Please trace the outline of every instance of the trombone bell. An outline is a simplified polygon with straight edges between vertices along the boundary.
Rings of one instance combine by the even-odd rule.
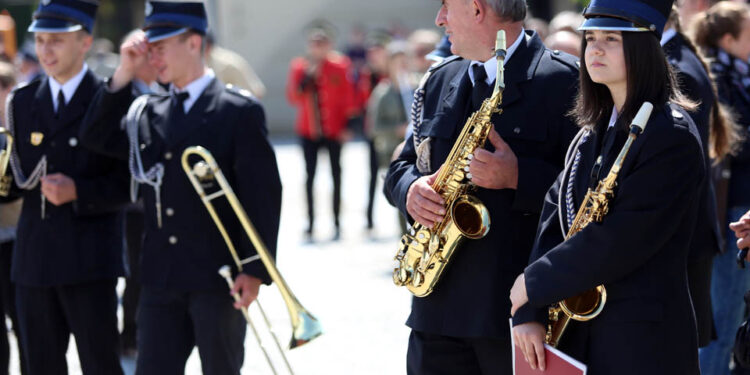
[[[303,308],[297,312],[296,324],[293,323],[293,332],[289,347],[291,349],[301,346],[313,340],[322,334],[322,328],[318,320]]]

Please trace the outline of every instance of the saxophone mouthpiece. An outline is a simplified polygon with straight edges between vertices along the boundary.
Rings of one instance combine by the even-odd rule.
[[[645,128],[650,116],[653,109],[653,105],[649,102],[644,102],[633,120],[631,125],[639,128],[642,133]]]
[[[506,47],[506,34],[504,30],[498,30],[496,37],[495,51],[494,53],[498,62],[497,67],[497,71],[494,90],[493,91],[493,96],[501,90],[505,88],[504,75],[504,62],[507,54]]]
[[[504,60],[507,54],[506,49],[506,38],[504,30],[498,30],[496,38],[495,53],[496,57],[501,60]]]

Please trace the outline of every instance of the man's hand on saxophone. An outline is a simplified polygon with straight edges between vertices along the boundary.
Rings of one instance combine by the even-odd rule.
[[[518,161],[515,155],[509,146],[495,130],[494,126],[489,135],[488,139],[495,149],[494,153],[483,149],[477,149],[474,153],[474,157],[470,164],[471,181],[479,187],[490,189],[516,189],[518,182]]]
[[[406,199],[406,207],[409,214],[415,221],[428,228],[432,228],[435,222],[442,220],[445,213],[445,202],[441,196],[431,187],[440,172],[440,169],[431,175],[421,177],[414,182],[409,188]]]

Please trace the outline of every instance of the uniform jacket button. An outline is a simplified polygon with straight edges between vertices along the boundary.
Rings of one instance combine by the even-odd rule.
[[[167,152],[164,154],[164,158],[167,160],[171,160],[173,155],[172,154],[171,152]]]
[[[178,240],[176,236],[170,236],[168,240],[170,244],[174,245],[175,244],[179,241]]]
[[[515,134],[519,134],[521,131],[520,127],[515,127],[513,130],[513,131]]]
[[[174,215],[174,210],[171,208],[166,208],[165,212],[167,216],[169,216],[170,217]]]

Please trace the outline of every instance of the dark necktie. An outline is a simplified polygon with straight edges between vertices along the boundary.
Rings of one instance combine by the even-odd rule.
[[[57,99],[57,111],[56,113],[58,116],[62,114],[66,106],[65,99],[62,89],[61,88],[58,92]]]
[[[169,120],[169,125],[167,128],[167,138],[172,138],[181,127],[181,123],[185,120],[185,116],[184,103],[189,97],[189,92],[181,92],[179,93],[173,93],[171,101],[171,114]]]
[[[483,101],[487,98],[489,86],[486,82],[487,78],[487,74],[483,64],[473,64],[472,67],[474,78],[474,87],[472,91],[472,110],[475,111],[479,109]]]
[[[175,109],[179,109],[180,113],[185,114],[184,106],[184,102],[189,98],[189,93],[187,92],[181,92],[179,93],[175,93],[173,96],[173,102],[172,102],[175,107]]]

